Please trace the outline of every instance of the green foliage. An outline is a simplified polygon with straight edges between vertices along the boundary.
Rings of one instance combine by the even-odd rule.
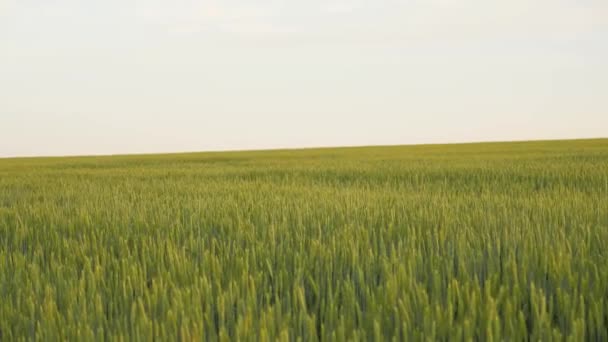
[[[346,340],[608,340],[608,140],[416,146],[70,158],[0,159],[0,340],[241,340],[245,341]]]

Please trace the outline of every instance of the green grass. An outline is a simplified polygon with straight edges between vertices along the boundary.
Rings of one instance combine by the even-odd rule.
[[[608,340],[608,139],[564,141],[413,146],[100,157],[0,159],[0,340],[219,340],[496,340]]]

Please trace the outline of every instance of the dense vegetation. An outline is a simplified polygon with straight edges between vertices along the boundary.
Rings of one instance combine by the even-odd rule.
[[[383,340],[457,339],[498,340],[608,340],[608,140],[567,141],[357,148],[102,157],[0,159],[0,340],[84,340],[102,339],[173,340]]]

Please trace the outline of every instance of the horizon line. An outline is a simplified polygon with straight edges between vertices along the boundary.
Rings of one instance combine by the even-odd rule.
[[[509,143],[544,142],[557,142],[591,140],[607,140],[608,136],[602,137],[564,138],[552,138],[501,140],[479,140],[463,141],[428,143],[385,144],[349,145],[325,145],[311,146],[289,147],[263,148],[241,149],[190,150],[182,151],[155,152],[113,153],[86,154],[46,155],[28,155],[0,156],[0,160],[21,159],[48,159],[71,158],[119,157],[138,156],[152,156],[156,155],[161,156],[189,154],[204,154],[227,153],[258,152],[304,151],[309,150],[343,149],[362,148],[397,147],[408,147],[456,145],[492,144]]]

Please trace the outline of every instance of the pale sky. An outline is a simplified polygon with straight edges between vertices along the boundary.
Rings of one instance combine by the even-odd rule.
[[[608,0],[400,0],[315,0],[299,1],[219,0],[205,1],[183,0],[0,0],[0,156],[109,154],[356,145],[399,144],[598,137],[608,137]]]

